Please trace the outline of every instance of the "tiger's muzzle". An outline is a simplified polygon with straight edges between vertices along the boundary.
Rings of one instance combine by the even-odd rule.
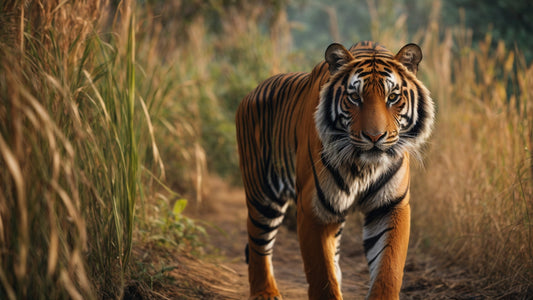
[[[398,142],[399,135],[395,132],[390,132],[386,131],[382,132],[362,131],[358,134],[353,134],[352,137],[356,142],[357,147],[363,152],[370,152],[374,154],[378,154],[386,152]]]

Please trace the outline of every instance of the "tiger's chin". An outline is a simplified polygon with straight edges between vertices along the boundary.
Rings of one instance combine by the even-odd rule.
[[[397,155],[392,151],[384,151],[375,147],[369,150],[359,152],[356,159],[358,164],[363,165],[386,165],[390,163],[392,159]]]
[[[362,168],[369,167],[376,167],[382,165],[388,165],[403,155],[402,147],[392,147],[385,149],[381,149],[377,147],[373,147],[369,149],[362,149],[351,145],[345,145],[341,147],[336,147],[332,145],[324,148],[323,154],[329,164],[336,168],[342,168],[348,166],[356,165]]]

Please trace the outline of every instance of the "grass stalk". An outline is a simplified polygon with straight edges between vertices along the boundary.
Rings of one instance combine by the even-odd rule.
[[[135,35],[134,31],[135,25],[135,14],[132,14],[130,18],[130,25],[128,31],[127,56],[127,80],[129,89],[128,92],[128,113],[127,117],[128,121],[128,139],[129,144],[128,151],[128,159],[129,159],[127,172],[128,176],[128,200],[125,207],[125,215],[127,239],[126,246],[124,250],[124,259],[123,266],[126,267],[128,263],[131,250],[133,231],[134,226],[133,226],[135,210],[135,203],[137,195],[138,175],[138,156],[135,137],[134,119],[135,109]]]

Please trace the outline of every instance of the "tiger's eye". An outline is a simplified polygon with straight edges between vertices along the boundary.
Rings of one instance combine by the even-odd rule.
[[[348,98],[353,104],[358,105],[361,103],[361,99],[360,98],[355,92],[354,94],[350,94],[349,93]]]
[[[388,97],[388,102],[389,104],[393,104],[399,100],[400,99],[400,95],[395,93],[391,93]]]

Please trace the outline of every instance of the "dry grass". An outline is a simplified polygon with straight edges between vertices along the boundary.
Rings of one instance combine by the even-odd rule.
[[[501,297],[525,295],[533,288],[533,247],[532,243],[533,193],[533,106],[531,102],[533,83],[533,65],[527,66],[519,53],[505,48],[501,41],[496,48],[492,50],[490,33],[478,46],[471,43],[471,31],[459,27],[452,30],[447,30],[443,40],[438,39],[438,24],[433,23],[424,35],[422,46],[426,54],[422,68],[424,78],[438,105],[437,123],[424,169],[419,171],[413,182],[414,227],[419,237],[429,249],[445,257],[449,263],[466,266],[470,271],[484,279],[486,288],[501,290]]]
[[[0,299],[93,299],[99,297],[120,297],[131,250],[135,203],[150,186],[141,175],[141,167],[152,170],[151,163],[159,164],[156,145],[143,142],[154,140],[150,118],[155,112],[150,108],[158,103],[151,98],[141,98],[137,94],[136,78],[135,45],[133,31],[134,19],[121,14],[122,22],[114,25],[126,29],[124,39],[107,38],[108,42],[103,41],[96,30],[101,13],[105,11],[100,1],[79,2],[35,0],[2,4],[0,53],[0,180]]]
[[[135,272],[128,284],[126,290],[126,297],[148,299],[191,299],[239,299],[235,286],[240,285],[238,281],[243,279],[236,276],[235,271],[222,265],[205,262],[188,254],[171,250],[153,243],[148,243],[134,248],[133,253],[135,260]]]
[[[84,57],[85,39],[92,33],[92,22],[97,18],[99,1],[88,4],[67,4],[56,1],[29,1],[4,4],[2,15],[2,35],[0,61],[0,133],[0,241],[0,266],[1,298],[13,299],[20,298],[93,298],[95,295],[85,260],[88,238],[86,219],[82,215],[83,196],[80,192],[79,185],[84,179],[77,166],[75,139],[82,134],[80,112],[70,99],[78,97],[81,91],[75,89],[76,83],[75,69],[69,66],[78,62]],[[66,25],[59,30],[53,28],[59,24]],[[80,11],[78,18],[72,11]]]

